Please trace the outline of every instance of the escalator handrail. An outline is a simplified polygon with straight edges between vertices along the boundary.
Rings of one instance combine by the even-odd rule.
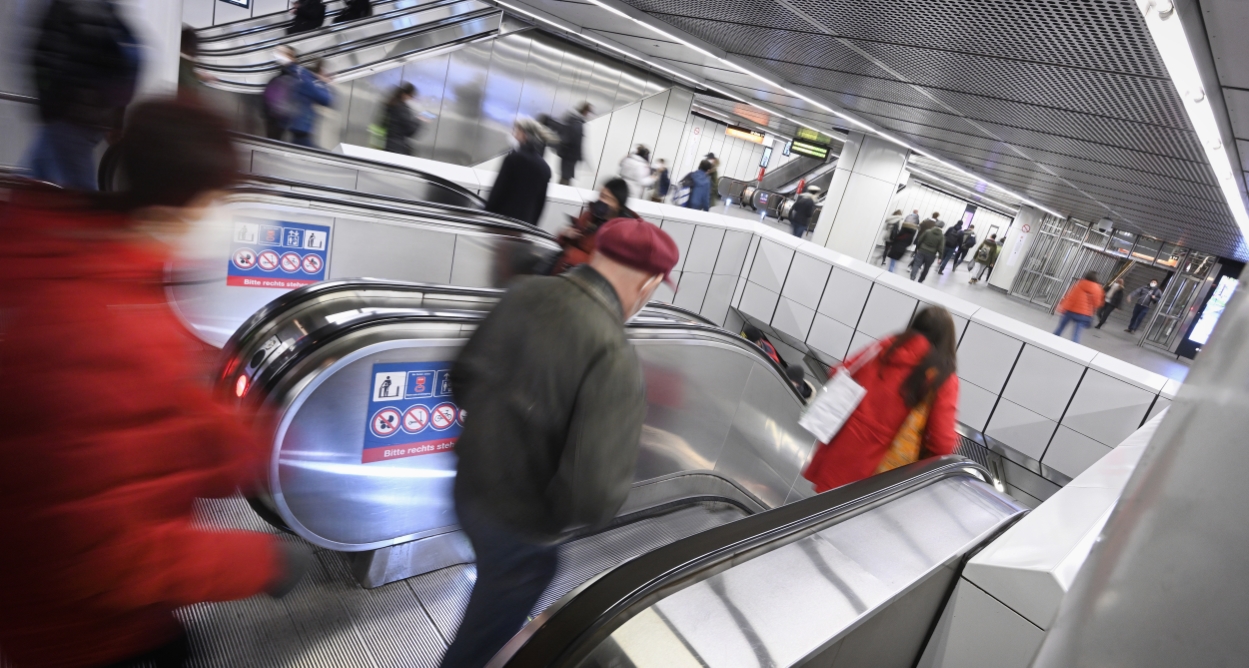
[[[254,337],[257,330],[281,313],[316,297],[336,292],[389,289],[431,293],[486,297],[503,295],[504,290],[485,288],[466,288],[369,279],[343,279],[314,284],[289,292],[266,305],[239,327],[223,347],[217,367],[216,378],[222,392],[227,392],[233,388],[231,379],[238,368],[236,360],[246,341]],[[363,327],[416,320],[429,321],[437,314],[442,318],[452,318],[457,322],[477,322],[486,316],[483,311],[458,311],[449,307],[435,308],[412,307],[389,309],[384,313],[369,314],[351,321],[309,332],[294,355],[275,366],[266,368],[267,388],[301,360],[312,354],[322,345]],[[800,405],[805,403],[798,390],[789,381],[782,368],[760,348],[725,329],[709,324],[672,322],[668,323],[636,322],[628,325],[628,330],[697,333],[712,336],[756,358],[773,372]],[[648,305],[662,308],[668,305],[654,303]]]
[[[556,237],[548,231],[508,217],[478,209],[350,190],[319,184],[275,177],[249,175],[248,180],[227,190],[228,194],[250,194],[301,199],[314,202],[342,206],[407,217],[423,218],[455,224],[467,224],[487,228],[494,228],[545,241],[556,243]],[[287,186],[302,189],[297,191],[266,188],[265,184]],[[338,195],[360,198],[346,201],[329,196]],[[366,200],[381,200],[378,204]],[[317,195],[319,190],[326,195]]]
[[[207,56],[211,57],[239,55],[255,51],[267,51],[282,43],[359,28],[374,23],[383,22],[406,14],[419,12],[445,5],[458,3],[464,0],[427,0],[426,4],[402,7],[341,23],[325,23],[318,29],[291,34],[283,34],[270,39],[228,49],[215,50],[211,49],[205,50],[201,47],[201,57]],[[278,29],[288,27],[294,20],[241,29],[242,30],[220,37],[213,37],[206,40],[206,44],[252,33]],[[328,10],[326,20],[330,18]]]
[[[667,545],[620,564],[575,589],[532,621],[487,664],[495,668],[517,666],[572,667],[638,611],[678,590],[749,559],[806,537],[870,508],[945,478],[966,474],[986,482],[991,478],[982,466],[957,455],[947,455],[921,461],[714,528]]]
[[[328,159],[332,162],[351,163],[379,171],[408,175],[423,179],[452,191],[480,204],[483,209],[486,200],[459,184],[431,173],[408,167],[337,153],[326,149],[300,146],[263,137],[241,133],[232,133],[236,146],[248,144],[271,148],[283,153],[304,153],[320,159]]]

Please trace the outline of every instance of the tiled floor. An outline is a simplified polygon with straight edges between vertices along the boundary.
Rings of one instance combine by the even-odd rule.
[[[1136,345],[1138,337],[1124,332],[1131,309],[1118,309],[1102,330],[1090,329],[1082,333],[1081,343],[1090,348],[1170,378],[1183,382],[1190,367],[1189,360],[1159,353],[1151,349]],[[970,276],[965,263],[953,271],[947,269],[946,275],[937,275],[935,264],[926,282],[929,286],[1025,323],[1051,332],[1058,324],[1059,316],[1010,296],[982,282],[974,286],[968,283]],[[717,206],[712,210],[745,219],[759,221],[759,216],[735,206],[729,207]],[[790,232],[789,225],[769,218],[762,222],[784,232]],[[895,273],[906,275],[909,256],[898,263]]]

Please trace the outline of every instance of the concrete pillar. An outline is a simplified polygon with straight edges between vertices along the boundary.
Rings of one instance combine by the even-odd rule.
[[[989,280],[990,285],[1008,291],[1022,266],[1029,250],[1037,236],[1044,213],[1030,206],[1023,205],[1007,230],[997,239],[1004,244]]]
[[[909,154],[908,150],[880,138],[852,132],[846,141],[838,161],[825,203],[812,237],[815,242],[860,260],[870,261],[898,184],[906,177],[905,167]]]

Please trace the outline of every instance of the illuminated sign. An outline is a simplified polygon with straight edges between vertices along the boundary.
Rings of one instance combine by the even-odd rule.
[[[1218,285],[1209,299],[1191,332],[1187,338],[1194,343],[1202,346],[1207,343],[1214,328],[1227,305],[1238,284],[1238,279],[1234,277],[1225,275],[1220,278]]]
[[[792,141],[791,151],[794,153],[822,160],[827,158],[830,150],[829,146],[816,144],[798,139]]]
[[[831,142],[832,137],[804,127],[799,127],[796,133],[797,140],[804,140],[810,143],[827,145]]]
[[[762,133],[738,126],[728,126],[725,132],[727,136],[758,144],[762,144],[766,136]]]
[[[784,156],[789,156],[791,153],[792,141],[788,141],[785,145],[782,152]]]
[[[773,152],[773,147],[766,147],[763,152],[762,158],[759,166],[762,168],[766,168],[768,165]]]

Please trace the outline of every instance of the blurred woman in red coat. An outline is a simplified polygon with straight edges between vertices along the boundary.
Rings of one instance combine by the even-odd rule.
[[[929,306],[918,313],[908,329],[899,335],[887,338],[851,356],[842,365],[849,369],[856,369],[853,379],[867,390],[860,404],[829,443],[819,445],[803,475],[821,492],[860,480],[908,461],[899,455],[910,441],[919,457],[949,454],[956,448],[957,438],[954,430],[958,399],[958,380],[956,374],[956,334],[952,317],[943,307]]]
[[[135,108],[119,148],[121,167],[130,187],[115,195],[70,193],[42,187],[14,188],[0,207],[0,333],[0,537],[0,649],[14,666],[182,665],[189,652],[185,634],[172,613],[175,608],[200,602],[245,598],[264,591],[280,594],[292,587],[308,555],[284,547],[270,534],[202,529],[192,523],[193,498],[229,496],[240,482],[256,478],[264,451],[249,429],[211,398],[194,343],[166,303],[163,282],[169,246],[219,190],[237,179],[237,160],[225,122],[204,109],[173,102],[155,102]]]

